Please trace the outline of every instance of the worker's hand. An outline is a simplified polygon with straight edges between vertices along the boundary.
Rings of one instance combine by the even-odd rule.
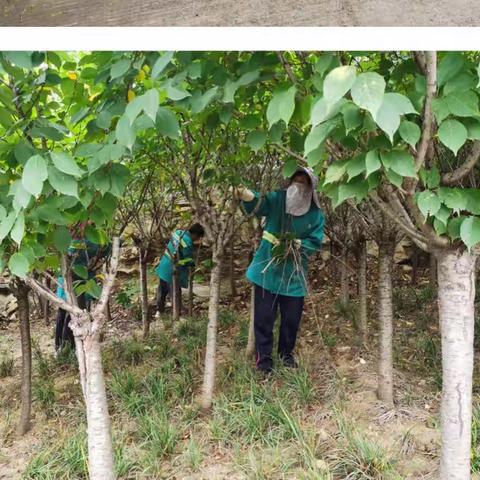
[[[294,241],[293,242],[296,249],[296,250],[300,251],[302,246],[302,242],[301,239],[294,239]]]
[[[252,201],[255,197],[252,191],[251,191],[245,187],[241,186],[237,187],[230,187],[230,189],[234,198],[244,201]]]

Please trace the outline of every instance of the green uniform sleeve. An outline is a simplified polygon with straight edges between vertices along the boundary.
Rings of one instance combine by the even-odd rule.
[[[275,203],[275,192],[270,192],[261,197],[260,193],[256,192],[253,192],[256,197],[252,200],[247,202],[242,200],[242,204],[248,215],[254,211],[257,216],[264,217],[268,216],[272,210]],[[255,209],[260,201],[260,204],[256,210]]]
[[[302,254],[308,257],[310,256],[320,249],[322,244],[323,239],[324,227],[324,217],[323,213],[319,209],[316,221],[309,235],[301,241],[302,249]]]

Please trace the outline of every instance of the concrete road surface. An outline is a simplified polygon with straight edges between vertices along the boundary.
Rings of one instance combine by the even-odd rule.
[[[216,1],[200,0],[16,0],[0,0],[0,26],[480,26],[480,0],[318,0],[314,1],[298,0],[222,0]]]

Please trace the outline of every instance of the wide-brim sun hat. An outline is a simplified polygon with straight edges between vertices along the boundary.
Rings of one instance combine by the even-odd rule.
[[[314,173],[312,169],[307,167],[299,166],[290,179],[294,178],[296,174],[301,173],[306,174],[309,178],[311,182],[312,188],[312,197],[313,201],[318,208],[321,208],[320,200],[319,199],[317,189],[316,191],[319,181],[318,176]]]

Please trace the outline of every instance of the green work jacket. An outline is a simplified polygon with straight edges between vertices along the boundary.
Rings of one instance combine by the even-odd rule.
[[[178,268],[180,285],[185,289],[188,285],[188,268],[194,264],[193,257],[193,253],[194,247],[193,242],[188,231],[184,230],[176,230],[172,236],[168,244],[165,252],[160,261],[159,265],[156,267],[155,272],[161,280],[163,280],[169,284],[172,284],[173,270],[173,263],[172,258],[174,258],[178,249],[179,257],[179,263],[177,267]]]
[[[321,210],[313,202],[308,212],[301,216],[294,216],[285,213],[286,193],[285,189],[268,193],[260,199],[260,195],[254,191],[255,197],[252,201],[242,203],[247,213],[253,212],[260,200],[260,204],[255,212],[257,216],[265,217],[266,221],[262,240],[246,273],[247,280],[270,292],[281,295],[297,297],[304,297],[307,292],[307,286],[308,258],[320,248],[323,240],[324,216]],[[282,233],[301,240],[301,267],[295,268],[294,261],[288,258],[279,262],[273,259],[272,250],[277,239],[282,236]]]

